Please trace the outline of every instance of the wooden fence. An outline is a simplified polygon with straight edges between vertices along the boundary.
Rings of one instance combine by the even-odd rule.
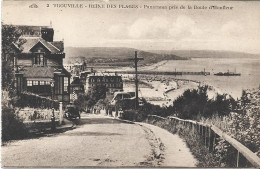
[[[213,125],[209,125],[194,121],[190,120],[185,120],[175,117],[170,116],[166,118],[154,115],[148,115],[148,120],[154,119],[157,120],[169,120],[175,125],[183,125],[183,126],[188,128],[193,132],[195,133],[195,131],[198,132],[204,141],[205,146],[207,147],[210,152],[214,152],[216,144],[217,144],[217,138],[221,137],[223,139],[233,147],[237,151],[235,152],[236,158],[236,167],[242,166],[240,164],[243,158],[247,160],[252,166],[256,167],[260,167],[260,158],[254,153],[235,139],[228,135],[222,131],[217,127]]]

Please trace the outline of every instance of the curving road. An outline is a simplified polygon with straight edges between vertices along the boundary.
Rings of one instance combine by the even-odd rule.
[[[2,147],[2,167],[79,167],[92,166],[125,167],[146,166],[151,167],[155,166],[190,167],[195,167],[196,161],[185,144],[177,135],[173,135],[165,130],[158,127],[146,124],[140,123],[133,124],[108,117],[93,115],[85,115],[75,129],[61,133],[35,139],[13,141]]]

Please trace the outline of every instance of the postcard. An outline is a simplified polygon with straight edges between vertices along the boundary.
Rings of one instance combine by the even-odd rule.
[[[76,1],[60,0],[45,1],[29,0],[19,1],[3,0],[1,22],[2,90],[1,101],[2,125],[1,164],[2,168],[19,167],[75,168],[80,167],[126,167],[133,168],[142,167],[155,168],[168,167],[175,168],[204,167],[208,168],[215,167],[260,167],[260,9],[260,1],[202,1],[136,0],[80,0]]]

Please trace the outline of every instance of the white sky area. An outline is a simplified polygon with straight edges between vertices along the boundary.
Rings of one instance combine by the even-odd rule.
[[[65,46],[82,47],[128,47],[147,50],[224,50],[245,52],[252,53],[260,53],[260,2],[248,2],[234,1],[230,2],[202,1],[191,2],[185,1],[134,1],[130,2],[120,1],[108,1],[104,2],[98,1],[87,1],[89,2],[79,1],[75,2],[69,1],[44,2],[40,1],[34,1],[40,8],[33,9],[28,7],[34,2],[32,1],[23,2],[19,1],[11,2],[5,0],[2,4],[2,20],[4,24],[25,25],[49,25],[52,20],[52,25],[55,31],[55,40],[60,40],[64,38]],[[157,6],[186,5],[209,6],[213,5],[222,6],[234,6],[233,10],[190,10],[186,9],[180,10],[144,9],[95,9],[85,8],[81,9],[61,8],[54,8],[53,4],[61,4],[64,3],[69,4],[74,3],[87,5],[91,3],[116,4],[137,4],[143,7],[143,5]],[[50,8],[46,7],[49,2]]]

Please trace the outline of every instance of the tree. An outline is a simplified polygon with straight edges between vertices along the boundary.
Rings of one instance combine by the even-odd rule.
[[[103,86],[104,85],[100,86],[95,86],[90,89],[87,94],[88,98],[88,106],[91,107],[95,105],[100,99],[102,99],[106,98],[106,92],[109,90],[105,87],[107,86]]]
[[[242,109],[245,109],[248,104],[250,103],[250,98],[249,100],[248,93],[244,90],[242,90],[241,103]]]
[[[27,133],[27,131],[24,125],[21,120],[15,113],[15,109],[13,103],[14,103],[14,99],[16,95],[14,88],[14,72],[12,64],[12,59],[11,53],[13,52],[12,43],[17,42],[17,46],[19,49],[19,46],[24,42],[21,38],[20,40],[19,38],[21,34],[21,31],[14,27],[9,25],[2,25],[2,79],[2,141],[4,141],[12,139],[19,139],[25,137]]]
[[[214,114],[224,115],[228,115],[231,111],[235,109],[236,105],[236,102],[230,95],[224,94],[223,95],[217,94],[216,99],[209,100],[207,93],[208,87],[209,86],[201,86],[197,90],[193,89],[193,90],[189,89],[184,92],[182,96],[178,97],[173,103],[173,108],[175,112],[180,118],[189,119],[196,119],[202,116],[203,117],[209,117],[213,115]]]
[[[101,99],[105,99],[106,97],[106,92],[109,90],[104,86],[93,86],[93,87],[89,89],[89,91],[85,94],[83,95],[79,95],[78,99],[76,100],[75,100],[74,104],[78,106],[82,109],[85,109],[87,107],[92,107]]]
[[[21,38],[20,39],[21,34],[21,30],[20,30],[15,27],[11,25],[3,25],[2,23],[2,89],[7,89],[5,90],[11,91],[15,88],[13,88],[14,82],[14,70],[12,64],[13,59],[11,55],[14,51],[14,42],[18,48],[24,43],[25,43],[25,40]]]

